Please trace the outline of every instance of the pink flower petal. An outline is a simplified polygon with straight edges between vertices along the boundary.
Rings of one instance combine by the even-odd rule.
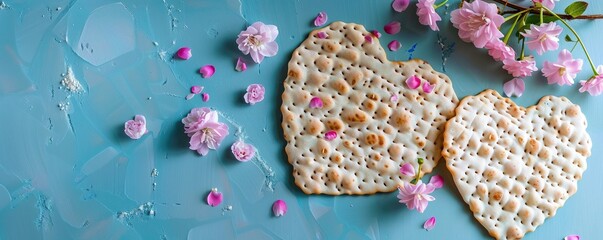
[[[504,93],[509,97],[515,96],[520,98],[525,90],[525,84],[523,80],[519,78],[515,78],[505,83],[503,86]]]
[[[207,93],[202,93],[202,101],[205,102],[209,101],[210,97],[211,96]]]
[[[323,106],[323,102],[321,98],[317,97],[313,97],[310,102],[309,106],[311,107],[309,108],[322,108]]]
[[[400,171],[403,175],[410,176],[415,176],[415,170],[412,164],[408,163],[404,163],[400,169]]]
[[[431,84],[428,82],[424,82],[424,84],[422,86],[423,91],[426,93],[431,93],[435,87],[435,84]]]
[[[369,43],[369,44],[373,42],[373,38],[372,35],[366,35],[365,37],[364,35],[365,41],[365,42]]]
[[[196,94],[192,93],[188,94],[185,98],[187,100],[189,100],[193,98]]]
[[[427,231],[432,230],[435,226],[436,222],[436,218],[434,217],[429,218],[425,223],[424,222],[423,228],[427,230]]]
[[[182,47],[177,51],[177,55],[180,59],[187,60],[191,58],[192,57],[192,53],[190,48],[186,47]]]
[[[318,32],[316,35],[316,37],[320,39],[324,39],[328,37],[328,35],[324,32]]]
[[[203,78],[208,78],[214,75],[215,71],[215,67],[212,65],[206,65],[202,67],[201,67],[199,71]]]
[[[246,64],[242,59],[240,56],[237,60],[236,67],[235,65],[235,70],[241,72],[246,70],[247,69],[247,65]]]
[[[394,0],[392,3],[392,8],[397,12],[402,12],[407,9],[408,5],[409,7],[410,0]]]
[[[285,215],[287,211],[287,206],[284,200],[278,200],[273,203],[272,209],[275,216],[278,217]]]
[[[221,204],[223,200],[223,194],[220,192],[218,192],[217,188],[212,188],[212,189],[208,195],[207,198],[207,204],[213,207],[217,206]]]
[[[389,50],[392,51],[396,51],[400,49],[401,47],[401,43],[397,40],[392,40],[388,45]]]
[[[384,26],[384,31],[387,33],[392,35],[395,34],[399,33],[401,29],[401,23],[397,21],[392,21]]]
[[[392,93],[390,99],[391,102],[396,103],[398,102],[399,98],[400,97],[396,94]]]
[[[376,30],[372,30],[371,33],[374,37],[379,38],[381,37],[381,33],[380,32]]]
[[[324,25],[327,22],[328,18],[327,14],[323,11],[322,11],[318,13],[318,14],[314,20],[314,25],[317,27]]]
[[[564,240],[580,240],[580,236],[578,235],[569,235],[565,237]]]
[[[190,90],[191,92],[191,93],[195,94],[199,94],[204,88],[203,86],[198,86],[194,85],[196,86],[192,86]]]
[[[325,139],[329,141],[330,141],[336,138],[337,137],[337,133],[336,131],[330,130],[325,133]]]
[[[421,85],[421,81],[417,76],[413,75],[414,76],[409,77],[406,81],[407,86],[412,89],[416,89]]]
[[[436,175],[432,176],[429,182],[429,184],[432,184],[436,189],[439,188],[443,187],[444,183],[443,177],[442,177],[439,175]]]

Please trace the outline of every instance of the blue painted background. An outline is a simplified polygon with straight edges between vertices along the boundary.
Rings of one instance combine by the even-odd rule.
[[[403,14],[392,12],[389,0],[372,1],[324,0],[257,0],[133,1],[89,0],[69,1],[5,0],[0,8],[0,239],[7,239],[323,239],[483,239],[489,237],[461,199],[442,163],[435,170],[445,177],[447,185],[433,194],[437,198],[422,215],[399,204],[394,193],[368,196],[306,196],[294,185],[284,151],[280,122],[280,96],[290,54],[313,28],[311,22],[319,11],[326,11],[330,19],[363,24],[368,29],[379,29],[394,19],[402,22],[402,32],[394,36],[383,34],[381,45],[397,38],[404,45],[399,52],[387,52],[391,60],[409,59],[408,48],[418,42],[413,57],[425,59],[442,72],[442,51],[437,34],[418,24],[414,4]],[[541,75],[526,79],[527,93],[516,101],[525,106],[536,103],[540,97],[550,94],[566,96],[582,106],[590,125],[588,129],[593,141],[593,152],[578,191],[557,214],[524,239],[560,239],[569,234],[580,234],[585,239],[600,239],[603,190],[603,147],[603,115],[600,105],[603,98],[578,93],[578,84],[568,87],[547,85]],[[236,139],[231,134],[220,149],[202,158],[190,149],[180,120],[192,107],[211,106],[241,126],[249,141],[257,147],[267,166],[257,161],[240,163],[232,157],[228,146]],[[459,1],[450,1],[451,9],[437,9],[443,17],[439,33],[445,46],[456,45],[446,64],[446,72],[452,79],[458,97],[479,93],[487,87],[502,91],[502,83],[511,78],[485,52],[459,40],[449,21],[449,12]],[[277,41],[280,46],[279,54],[243,72],[234,72],[234,63],[240,54],[235,45],[236,35],[255,20],[277,25],[280,31]],[[599,46],[603,21],[572,21],[590,48],[595,62],[603,64],[603,49]],[[123,123],[137,114],[147,116],[149,133],[139,140],[132,140],[123,135]],[[242,98],[246,85],[259,82],[267,88],[266,100],[253,106],[246,105]],[[60,81],[69,66],[86,90],[82,93],[71,93],[60,87]],[[225,202],[215,209],[205,204],[204,198],[213,186],[224,193]],[[203,85],[212,98],[206,103],[198,96],[187,102],[184,98],[192,85]],[[277,198],[288,202],[289,212],[279,219],[272,216],[271,205]],[[193,58],[187,61],[172,60],[171,56],[181,45],[193,48]],[[214,64],[218,70],[212,78],[202,79],[196,70],[206,64]],[[428,233],[420,227],[431,216],[437,216],[437,227]],[[603,1],[591,1],[588,13],[603,13]],[[555,60],[557,51],[539,58],[539,67],[544,59]],[[591,75],[585,69],[577,78],[584,79]],[[561,48],[571,48],[573,44],[561,42]],[[274,184],[274,191],[268,188],[267,180]],[[578,48],[574,56],[585,57]],[[558,10],[570,2],[562,1]]]

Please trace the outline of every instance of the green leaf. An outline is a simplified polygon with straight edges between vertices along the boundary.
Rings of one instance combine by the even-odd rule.
[[[568,42],[574,42],[574,40],[570,37],[572,36],[566,35],[565,37],[565,41]]]
[[[581,1],[576,1],[571,4],[565,9],[565,13],[575,18],[583,14],[587,8],[589,3]]]

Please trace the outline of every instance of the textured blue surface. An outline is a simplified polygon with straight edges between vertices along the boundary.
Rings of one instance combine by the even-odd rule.
[[[380,29],[392,19],[403,22],[403,32],[394,36],[383,34],[381,45],[398,38],[403,44],[401,51],[388,53],[390,59],[407,60],[411,54],[405,50],[417,43],[412,57],[426,59],[442,72],[442,51],[437,34],[418,24],[413,5],[403,14],[393,13],[389,1],[307,0],[268,0],[122,1],[93,0],[68,1],[6,0],[0,9],[0,184],[0,239],[280,239],[483,239],[489,237],[461,199],[442,163],[435,171],[445,176],[446,186],[433,194],[437,198],[423,214],[407,210],[396,201],[395,193],[366,196],[306,196],[294,185],[284,151],[280,122],[280,96],[290,54],[305,38],[317,13],[325,10],[330,19],[363,24],[368,29]],[[561,239],[568,234],[577,233],[588,239],[600,239],[603,190],[603,147],[603,115],[599,106],[603,98],[577,93],[577,85],[570,87],[549,86],[541,76],[526,79],[528,92],[517,101],[526,107],[547,94],[562,95],[581,105],[588,119],[593,151],[578,191],[557,214],[524,239]],[[236,138],[230,135],[219,150],[202,157],[189,150],[180,120],[192,107],[211,106],[231,119],[231,129],[238,123],[250,142],[256,145],[267,166],[258,161],[241,163],[234,160],[228,147]],[[454,44],[455,50],[448,59],[446,70],[459,97],[477,93],[486,88],[502,89],[502,83],[511,78],[486,53],[460,41],[449,23],[447,9],[438,9],[443,16],[440,35],[447,46]],[[279,54],[241,73],[234,71],[234,63],[239,54],[234,41],[239,32],[255,20],[279,26]],[[582,33],[596,63],[603,63],[603,48],[599,47],[603,21],[571,22]],[[135,142],[123,135],[123,123],[137,114],[145,114],[150,133]],[[250,83],[262,83],[267,89],[266,100],[249,107],[242,100],[243,91]],[[71,93],[60,87],[60,81],[69,66],[86,89],[82,94]],[[213,209],[202,200],[213,186],[224,192],[225,202]],[[205,104],[198,96],[188,102],[184,98],[192,85],[203,85],[212,98]],[[277,198],[288,202],[289,212],[282,218],[271,217],[271,205]],[[193,58],[187,61],[172,60],[171,56],[181,45],[193,48]],[[203,79],[195,71],[204,64],[214,64],[218,71],[211,79]],[[437,216],[437,227],[428,233],[420,227],[431,216]],[[603,2],[591,1],[588,13],[603,13]],[[538,59],[556,60],[556,51]],[[561,48],[571,48],[573,44],[561,42]],[[586,69],[577,79],[590,77]],[[574,55],[584,57],[577,49]],[[232,205],[230,212],[222,208]],[[274,184],[271,191],[267,180]]]

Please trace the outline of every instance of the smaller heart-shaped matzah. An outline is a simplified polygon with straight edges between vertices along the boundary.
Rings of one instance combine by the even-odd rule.
[[[496,91],[486,90],[476,96],[471,96],[464,98],[456,109],[456,115],[447,122],[444,134],[444,145],[442,153],[459,191],[464,200],[469,206],[475,217],[495,239],[521,239],[525,233],[533,231],[549,217],[554,216],[558,208],[562,207],[567,199],[577,191],[577,183],[586,169],[586,158],[591,154],[591,139],[586,131],[587,122],[579,106],[572,104],[567,98],[548,96],[541,99],[537,105],[525,109],[517,105],[509,99],[501,97]]]
[[[293,165],[293,174],[296,184],[306,193],[338,195],[343,194],[371,194],[377,192],[392,192],[404,180],[408,181],[411,177],[403,176],[398,170],[406,161],[417,165],[417,157],[426,158],[422,171],[427,174],[434,168],[441,156],[442,133],[445,122],[451,117],[458,100],[452,88],[451,80],[443,74],[434,71],[430,65],[420,59],[404,62],[389,62],[378,40],[361,25],[336,22],[325,28],[313,31],[308,37],[293,53],[288,66],[288,75],[284,83],[283,103],[281,109],[283,116],[282,126],[287,143],[286,150],[289,162]],[[406,79],[414,75],[421,79],[422,84],[428,83],[436,86],[430,94],[420,88],[412,89],[405,84]],[[310,108],[310,101],[318,96],[325,104],[320,108]],[[329,130],[338,133],[335,139],[329,140],[324,136]],[[398,100],[392,99],[392,95],[398,96]]]

